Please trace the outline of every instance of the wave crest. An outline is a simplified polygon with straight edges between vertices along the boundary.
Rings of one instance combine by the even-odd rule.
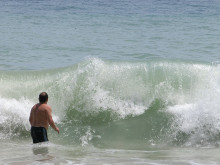
[[[10,136],[20,132],[17,128],[22,128],[27,131],[29,128],[28,118],[31,106],[38,101],[37,96],[42,91],[47,91],[49,95],[49,103],[52,107],[55,121],[63,127],[68,141],[70,137],[76,141],[82,139],[88,131],[86,128],[90,128],[90,133],[97,137],[102,137],[95,140],[100,142],[108,141],[106,136],[102,135],[101,130],[107,135],[110,130],[121,135],[121,139],[127,139],[127,135],[134,137],[128,140],[134,140],[138,138],[121,130],[128,128],[142,138],[144,142],[164,138],[158,134],[165,134],[164,139],[170,138],[170,143],[189,144],[193,144],[213,142],[219,134],[219,106],[218,99],[220,95],[220,69],[218,65],[197,64],[180,62],[156,61],[150,61],[145,63],[117,62],[108,62],[95,58],[91,58],[83,62],[73,66],[65,68],[53,70],[34,72],[21,72],[17,74],[6,72],[1,73],[0,86],[1,98],[0,96],[1,107],[0,128]],[[162,122],[156,128],[151,124],[145,120]],[[150,126],[143,126],[144,129],[133,128],[133,124],[139,127],[141,124]],[[151,109],[157,109],[151,114]],[[118,123],[121,123],[119,129],[117,127]],[[134,124],[134,121],[140,124]]]

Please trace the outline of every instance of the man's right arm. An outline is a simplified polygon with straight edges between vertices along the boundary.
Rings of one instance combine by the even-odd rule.
[[[52,111],[50,107],[48,107],[47,112],[48,116],[48,120],[49,124],[53,129],[59,133],[59,128],[57,127],[56,126],[53,120],[52,115]]]

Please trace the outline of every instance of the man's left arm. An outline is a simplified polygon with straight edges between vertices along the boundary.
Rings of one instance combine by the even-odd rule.
[[[32,107],[30,114],[29,121],[31,126],[32,126],[33,120],[33,109]]]

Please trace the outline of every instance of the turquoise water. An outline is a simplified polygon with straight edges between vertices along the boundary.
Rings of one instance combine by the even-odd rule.
[[[37,0],[30,1],[20,0],[7,1],[1,0],[0,5],[0,136],[1,149],[0,164],[7,164],[219,164],[219,158],[220,108],[220,68],[219,64],[220,56],[220,2],[213,0],[196,0],[172,1],[164,0],[110,1],[106,0],[80,1],[67,0],[63,2],[56,0],[41,1]],[[49,103],[53,110],[53,117],[60,130],[59,135],[50,128],[48,132],[50,144],[32,145],[30,134],[30,126],[28,119],[31,107],[38,102],[38,94],[43,91],[47,91],[49,95]]]

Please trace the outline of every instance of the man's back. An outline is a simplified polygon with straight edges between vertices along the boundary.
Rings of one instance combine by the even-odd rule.
[[[43,127],[47,129],[48,129],[49,124],[48,117],[48,112],[50,108],[47,104],[42,104],[38,103],[40,104],[36,104],[32,109],[33,112],[31,113],[33,121],[31,124],[31,126],[39,127]]]

